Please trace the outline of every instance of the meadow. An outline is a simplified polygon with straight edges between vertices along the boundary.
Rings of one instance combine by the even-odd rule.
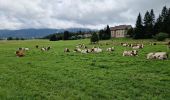
[[[99,43],[104,45],[100,46],[104,51],[104,52],[96,54],[95,53],[85,54],[71,52],[69,53],[64,53],[64,48],[68,48],[73,50],[78,43],[83,43],[89,47],[93,47],[88,39],[83,40],[65,41],[59,41],[53,42],[46,40],[36,40],[14,41],[0,41],[0,99],[3,100],[66,100],[126,100],[166,100],[170,99],[170,59],[166,60],[146,60],[146,54],[150,52],[163,51],[167,51],[167,49],[163,42],[160,42],[153,46],[149,45],[150,40],[142,40],[120,39],[115,39],[107,41],[102,41]],[[139,50],[139,56],[133,57],[123,57],[121,53],[125,50],[132,50],[128,47],[123,47],[119,44],[122,42],[135,43],[144,43],[144,48]],[[26,52],[26,56],[21,58],[15,56],[15,51],[20,47],[26,47],[30,48],[30,51]],[[36,49],[34,45],[45,46],[52,46],[51,50],[43,53],[40,49]],[[105,48],[115,46],[115,52],[106,52]],[[109,46],[104,44],[109,43]]]

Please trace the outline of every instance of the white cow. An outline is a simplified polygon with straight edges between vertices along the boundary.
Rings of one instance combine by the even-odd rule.
[[[136,56],[138,52],[137,50],[133,50],[131,51],[125,51],[123,52],[123,56]]]
[[[168,59],[168,53],[166,52],[157,52],[155,53],[148,53],[147,55],[147,59],[156,59],[161,60]]]
[[[92,48],[92,51],[96,53],[101,53],[102,51],[102,49],[98,47],[99,48]]]
[[[147,59],[155,59],[154,53],[148,53],[147,55]]]
[[[108,52],[114,51],[114,47],[110,47],[112,48],[107,48],[106,51],[110,51]]]
[[[24,48],[25,51],[29,51],[31,49],[27,48]]]
[[[156,58],[157,59],[161,60],[168,59],[168,54],[165,52],[156,52],[154,55]]]
[[[85,49],[80,52],[83,54],[87,54],[89,52],[87,51],[89,50]]]

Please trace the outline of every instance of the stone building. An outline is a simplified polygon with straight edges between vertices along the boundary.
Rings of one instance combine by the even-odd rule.
[[[128,28],[129,29],[133,27],[130,25],[118,25],[120,26],[110,27],[111,33],[111,37],[116,38],[122,37],[126,37],[127,35]]]

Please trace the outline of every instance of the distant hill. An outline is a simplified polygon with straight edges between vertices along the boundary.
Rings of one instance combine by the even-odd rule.
[[[83,31],[81,32],[95,31],[87,28],[69,28],[67,29],[28,29],[12,30],[0,30],[0,38],[14,37],[23,38],[41,38],[50,34],[57,33],[61,33],[65,31],[74,32]]]

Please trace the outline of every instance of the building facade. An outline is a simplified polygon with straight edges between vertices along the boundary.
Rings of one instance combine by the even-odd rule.
[[[113,38],[117,38],[126,37],[127,35],[127,31],[131,28],[133,27],[130,25],[120,25],[118,26],[112,27],[110,28],[111,32],[111,37]]]

